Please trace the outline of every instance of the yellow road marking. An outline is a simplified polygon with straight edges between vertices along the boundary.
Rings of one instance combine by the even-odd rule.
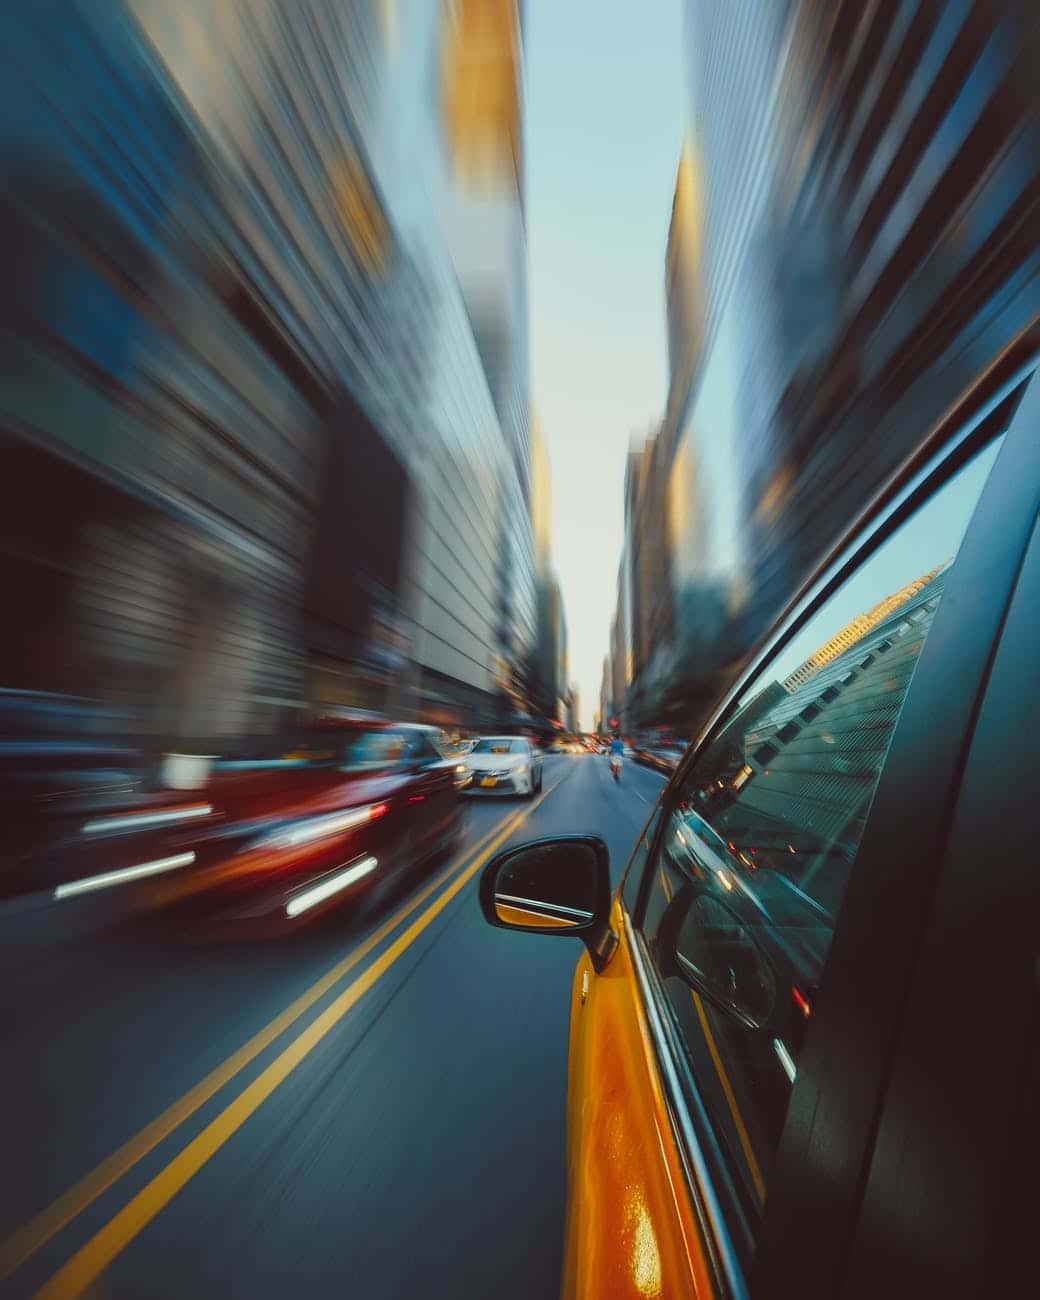
[[[498,833],[493,828],[459,862],[448,867],[381,925],[376,931],[335,965],[242,1046],[102,1162],[0,1245],[0,1280],[8,1278],[22,1263],[83,1211],[196,1112],[303,1015],[435,892],[454,873],[461,868]]]
[[[707,1018],[701,997],[695,990],[689,989],[710,1055],[722,1088],[752,1180],[759,1202],[764,1204],[766,1192],[765,1183],[760,1170],[742,1114]],[[658,872],[667,900],[671,901],[672,893],[662,867]]]
[[[83,1294],[111,1263],[230,1138],[325,1037],[459,893],[514,830],[567,778],[562,778],[536,800],[516,814],[426,910],[268,1065],[249,1085],[99,1231],[37,1292],[38,1300],[63,1300]]]

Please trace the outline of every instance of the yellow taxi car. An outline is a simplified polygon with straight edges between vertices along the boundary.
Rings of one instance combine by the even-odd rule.
[[[1034,783],[1040,732],[1040,387],[1034,382],[907,471],[870,509],[795,600],[690,747],[649,818],[618,888],[612,892],[606,844],[595,835],[566,836],[509,847],[486,867],[480,906],[491,925],[584,941],[571,995],[568,1119],[568,1217],[561,1293],[569,1300],[662,1297],[948,1297],[1034,1294],[1031,1257],[1040,1055]]]

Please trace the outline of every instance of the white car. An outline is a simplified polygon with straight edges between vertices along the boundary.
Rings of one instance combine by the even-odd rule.
[[[511,736],[481,737],[464,760],[467,771],[467,779],[463,789],[468,793],[520,794],[530,797],[542,789],[542,757],[526,738]]]

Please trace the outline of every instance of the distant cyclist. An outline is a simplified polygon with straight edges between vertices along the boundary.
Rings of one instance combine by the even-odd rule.
[[[615,734],[610,744],[609,757],[609,762],[615,781],[620,781],[621,768],[624,749],[623,743],[620,735]]]

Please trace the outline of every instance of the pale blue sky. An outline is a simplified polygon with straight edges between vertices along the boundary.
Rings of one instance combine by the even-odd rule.
[[[590,727],[598,705],[602,663],[615,604],[616,572],[622,544],[624,466],[631,435],[660,417],[666,396],[667,358],[663,278],[665,247],[677,161],[688,116],[681,0],[526,0],[525,23],[527,204],[533,399],[545,433],[552,468],[554,553],[568,619],[571,679],[579,686],[582,725]]]

